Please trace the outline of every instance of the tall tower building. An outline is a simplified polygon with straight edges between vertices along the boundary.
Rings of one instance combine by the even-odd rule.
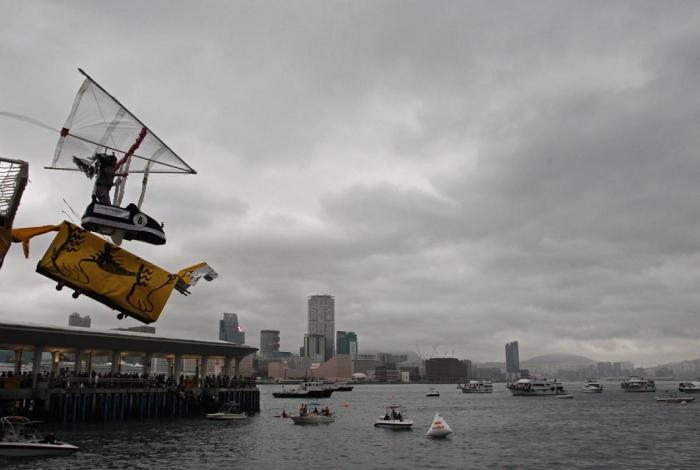
[[[324,336],[324,354],[323,361],[327,361],[334,356],[335,346],[334,348],[335,338],[334,315],[334,297],[330,295],[313,295],[308,298],[308,335],[319,335]],[[307,351],[306,356],[311,356]]]
[[[276,352],[279,352],[280,346],[280,330],[261,330],[260,335],[260,347],[259,352],[262,356],[269,355]]]
[[[518,341],[513,341],[505,345],[506,361],[506,372],[509,374],[518,374],[520,370],[519,359]]]
[[[233,313],[223,313],[223,319],[219,321],[219,340],[240,344],[245,344],[245,334],[238,322],[237,314]]]
[[[91,328],[91,319],[89,315],[82,316],[76,312],[70,313],[68,325],[74,327],[80,327]]]

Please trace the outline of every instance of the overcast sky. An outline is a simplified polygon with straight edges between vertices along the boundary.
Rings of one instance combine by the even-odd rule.
[[[477,360],[504,360],[504,342],[518,339],[521,358],[556,352],[582,354],[597,360],[629,360],[644,366],[700,356],[700,2],[612,2],[320,1],[264,2],[23,2],[0,0],[0,110],[29,115],[60,129],[82,80],[76,69],[82,67],[162,137],[199,174],[153,176],[143,210],[165,223],[168,245],[158,247],[128,241],[123,247],[171,272],[205,259],[221,274],[216,282],[199,284],[188,298],[175,293],[155,326],[160,334],[216,339],[221,312],[237,312],[249,344],[258,346],[260,329],[280,329],[284,350],[298,351],[306,329],[306,296],[322,292],[336,296],[336,329],[357,331],[361,350],[422,350]],[[93,186],[82,174],[46,171],[58,137],[46,130],[0,117],[0,156],[29,160],[31,178],[14,225],[18,227],[62,222],[64,199],[81,214]],[[89,299],[76,300],[33,270],[52,237],[34,241],[29,261],[13,246],[0,273],[0,319],[65,325],[72,310],[89,315],[97,328],[139,325],[135,320],[116,321],[114,312]],[[138,188],[134,184],[125,199],[137,200]]]

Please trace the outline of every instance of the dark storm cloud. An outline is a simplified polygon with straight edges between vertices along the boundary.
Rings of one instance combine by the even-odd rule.
[[[222,275],[215,283],[199,285],[191,297],[174,296],[158,327],[162,333],[204,337],[216,336],[216,321],[224,310],[238,312],[253,346],[260,328],[281,328],[283,347],[293,351],[303,340],[306,295],[334,293],[337,305],[336,328],[357,331],[362,349],[432,349],[481,360],[501,358],[503,342],[519,338],[523,357],[548,352],[584,353],[601,360],[634,360],[645,364],[697,356],[698,260],[700,211],[697,204],[700,41],[700,11],[694,3],[622,2],[445,2],[143,3],[2,3],[0,60],[4,64],[0,108],[33,116],[59,128],[80,82],[74,67],[83,66],[198,170],[198,176],[153,177],[144,209],[165,221],[169,242],[165,247],[129,246],[132,251],[172,271],[206,258]],[[62,198],[81,213],[91,184],[79,175],[57,175],[41,170],[52,154],[55,135],[5,120],[0,121],[0,155],[29,159],[32,179],[17,220],[18,226],[58,222],[68,210]],[[14,250],[0,274],[4,318],[64,323],[70,310],[93,314],[97,326],[116,326],[112,311],[86,300],[74,301],[32,270],[49,241],[37,241],[27,262]],[[134,183],[128,198],[139,197]]]

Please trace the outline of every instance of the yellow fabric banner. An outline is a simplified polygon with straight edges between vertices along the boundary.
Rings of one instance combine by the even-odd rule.
[[[145,323],[150,323],[158,319],[174,288],[179,277],[164,270],[105,240],[94,234],[68,222],[64,221],[59,227],[58,233],[37,266],[37,272],[75,290],[77,294],[84,294],[126,315],[137,319]]]

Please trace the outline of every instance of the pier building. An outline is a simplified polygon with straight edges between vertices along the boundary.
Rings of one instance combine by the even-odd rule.
[[[61,422],[180,416],[195,414],[218,406],[220,402],[235,401],[239,403],[244,412],[259,413],[259,393],[254,378],[242,377],[240,372],[241,362],[255,352],[256,348],[220,341],[173,338],[129,331],[105,330],[18,323],[0,321],[0,349],[14,352],[14,370],[0,375],[0,408],[8,411],[20,404],[25,407],[31,404],[31,413],[54,422]],[[142,356],[142,374],[122,374],[121,367],[125,356]],[[161,358],[168,363],[167,374],[156,374],[151,369],[153,358]],[[110,373],[97,374],[93,365],[99,357],[109,359]],[[197,365],[194,376],[186,377],[183,373],[183,363],[185,359],[195,360]],[[71,370],[61,369],[61,357],[71,355],[74,359]],[[207,374],[214,359],[224,364],[218,374]],[[49,355],[51,361],[42,363],[42,358]],[[31,356],[31,361],[24,362],[24,356]]]

